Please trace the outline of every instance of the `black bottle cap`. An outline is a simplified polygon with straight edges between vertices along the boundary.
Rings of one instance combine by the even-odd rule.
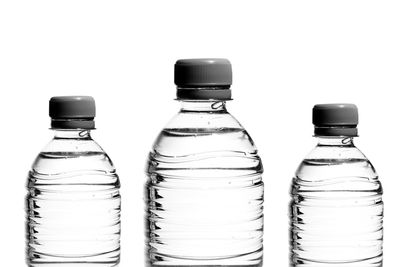
[[[49,102],[49,115],[51,118],[51,129],[95,129],[94,117],[95,119],[95,101],[93,97],[89,96],[57,96],[51,98]]]
[[[357,136],[358,112],[357,105],[351,104],[337,103],[339,104],[319,104],[314,106],[313,111],[313,123],[315,127],[314,134],[315,132],[315,136],[348,136],[350,137]]]
[[[181,59],[176,62],[175,65],[174,81],[178,88],[177,93],[177,99],[196,100],[231,100],[231,92],[230,87],[232,83],[232,67],[229,60],[220,58],[203,58],[201,59]]]

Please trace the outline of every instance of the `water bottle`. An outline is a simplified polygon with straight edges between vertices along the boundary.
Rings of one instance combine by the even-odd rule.
[[[54,137],[37,157],[28,176],[26,205],[27,219],[27,265],[33,267],[49,267],[62,266],[81,267],[86,266],[109,267],[118,265],[120,252],[120,196],[119,191],[120,183],[114,167],[110,159],[100,146],[91,138],[90,131],[94,129],[95,103],[93,97],[81,96],[51,97],[50,106],[51,128],[54,132]]]
[[[146,203],[147,207],[146,223],[147,227],[147,266],[262,266],[263,200],[262,164],[254,144],[248,133],[226,109],[226,101],[231,100],[231,90],[232,74],[230,61],[223,59],[187,59],[177,61],[175,65],[175,83],[177,87],[177,98],[182,104],[180,111],[166,126],[158,136],[150,153],[147,165]]]
[[[353,138],[357,136],[358,113],[356,105],[350,104],[323,104],[314,106],[313,113],[313,123],[315,127],[315,136],[318,140],[318,144],[303,161],[298,168],[292,183],[291,194],[292,200],[290,205],[291,227],[291,267],[382,267],[383,215],[382,188],[375,170],[371,163],[358,148],[354,146]]]

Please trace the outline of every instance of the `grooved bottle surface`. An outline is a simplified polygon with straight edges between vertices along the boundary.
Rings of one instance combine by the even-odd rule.
[[[78,140],[58,138],[48,145],[56,147],[39,154],[29,174],[27,188],[27,260],[28,266],[56,267],[61,266],[85,267],[89,266],[104,267],[117,266],[119,261],[120,247],[119,241],[120,231],[120,206],[119,181],[114,168],[108,156],[91,140]],[[94,151],[79,151],[81,147],[90,146],[95,147]],[[70,144],[74,144],[78,151],[69,151]],[[62,147],[65,151],[53,151],[58,147]]]
[[[262,266],[262,237],[263,219],[262,206],[263,200],[262,165],[252,141],[243,128],[165,128],[159,136],[150,155],[148,165],[147,200],[147,230],[148,262],[149,266]]]
[[[300,166],[292,183],[291,222],[291,266],[299,267],[382,267],[383,215],[382,188],[374,169],[368,160],[354,147],[340,147],[332,148],[328,146],[315,149],[310,156],[305,159]],[[317,154],[319,149],[324,150],[321,155],[330,149],[337,151],[329,154],[335,154],[339,157],[312,157]],[[346,158],[346,152],[358,156]]]

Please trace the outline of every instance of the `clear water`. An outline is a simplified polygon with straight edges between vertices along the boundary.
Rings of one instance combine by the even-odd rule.
[[[106,267],[117,266],[119,260],[120,248],[119,240],[120,230],[120,206],[119,181],[114,169],[107,155],[100,152],[73,153],[69,152],[53,152],[39,154],[28,177],[27,214],[27,260],[28,266],[36,267],[40,266],[51,267],[66,266],[81,267],[87,266]]]
[[[166,129],[160,135],[150,155],[148,164],[147,203],[147,238],[149,266],[262,266],[263,200],[263,184],[261,179],[262,167],[260,159],[248,134],[242,129],[218,128],[220,129]]]
[[[320,159],[316,160],[309,159],[303,162],[293,182],[292,191],[291,216],[291,266],[302,267],[378,267],[382,266],[382,247],[383,233],[382,222],[383,212],[382,189],[377,177],[372,175],[372,166],[367,160],[361,159],[327,160]],[[354,175],[357,173],[365,175]]]

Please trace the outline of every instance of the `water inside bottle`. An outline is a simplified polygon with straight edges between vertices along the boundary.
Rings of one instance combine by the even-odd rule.
[[[263,199],[262,166],[256,150],[245,130],[238,128],[182,129],[164,129],[156,142],[148,162],[147,205],[147,222],[148,256],[151,266],[262,266],[262,236],[263,218],[262,207]]]
[[[294,178],[292,188],[291,219],[291,239],[292,253],[291,266],[318,267],[382,267],[382,250],[383,230],[382,225],[383,213],[382,188],[377,176],[371,176],[367,175],[372,167],[368,160],[364,159],[305,159],[299,169],[302,174]],[[365,177],[354,175],[352,170],[361,170],[353,172],[366,173]]]
[[[119,259],[120,209],[119,181],[114,169],[110,167],[109,157],[104,153],[100,152],[44,152],[39,154],[28,177],[27,214],[28,265],[33,267],[71,266],[76,267],[91,266],[106,267],[117,266]]]

